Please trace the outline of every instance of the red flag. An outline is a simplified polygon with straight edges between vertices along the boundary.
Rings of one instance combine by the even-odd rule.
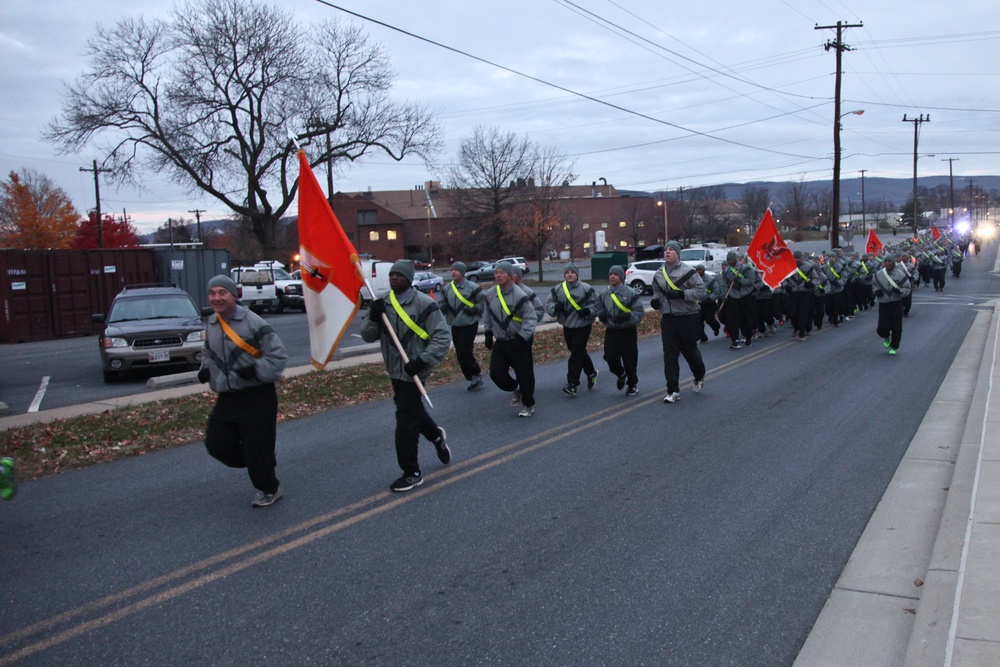
[[[773,289],[778,287],[783,280],[796,271],[797,264],[791,252],[777,230],[771,211],[768,209],[765,213],[747,251],[748,256],[762,273],[763,281]]]
[[[940,229],[936,226],[935,226],[933,227],[932,228],[932,236],[933,240],[937,240],[941,237],[941,233]]]
[[[300,169],[298,199],[298,223],[302,276],[310,338],[312,364],[321,370],[332,358],[340,339],[359,309],[359,291],[364,282],[361,274],[358,254],[340,224],[323,193],[303,151],[298,150]]]
[[[876,235],[874,229],[870,229],[866,245],[866,252],[874,254],[878,254],[882,249],[883,245]]]

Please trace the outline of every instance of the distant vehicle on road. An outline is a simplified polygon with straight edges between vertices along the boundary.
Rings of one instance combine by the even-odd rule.
[[[201,313],[186,292],[173,286],[156,285],[127,287],[115,297],[107,315],[92,314],[92,322],[106,325],[98,340],[105,384],[121,380],[130,369],[157,367],[197,366],[202,362],[205,326]]]
[[[530,272],[528,265],[524,257],[518,256],[507,256],[497,261],[505,261],[511,263],[515,267],[520,267],[525,274]]]
[[[444,281],[439,275],[429,271],[420,271],[415,274],[413,284],[418,290],[425,293],[438,292],[442,289]]]
[[[305,311],[305,303],[302,283],[300,277],[294,277],[286,271],[282,263],[274,261],[265,261],[255,264],[255,268],[271,269],[273,275],[277,300],[274,312],[281,313],[287,308],[296,308]]]
[[[495,278],[495,264],[488,263],[475,270],[468,271],[465,275],[466,278],[474,282],[493,282]]]
[[[410,260],[413,264],[415,269],[419,271],[424,270],[428,270],[432,268],[432,266],[430,263],[420,260]]]

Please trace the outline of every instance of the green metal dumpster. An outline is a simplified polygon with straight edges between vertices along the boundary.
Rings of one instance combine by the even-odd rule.
[[[595,252],[592,257],[591,268],[592,266],[591,283],[606,283],[610,268],[615,265],[619,265],[624,269],[628,268],[629,260],[628,251],[612,251],[608,252]]]

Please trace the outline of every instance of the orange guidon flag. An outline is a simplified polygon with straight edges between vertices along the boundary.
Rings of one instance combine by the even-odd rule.
[[[773,289],[778,287],[784,279],[797,270],[797,264],[791,252],[777,230],[771,211],[767,209],[747,250],[747,255],[761,272],[763,281]]]
[[[342,228],[323,193],[303,151],[299,150],[298,230],[299,234],[301,270],[309,331],[312,364],[321,370],[330,362],[341,338],[359,308],[359,291],[364,282],[361,275],[358,254]]]
[[[876,235],[874,230],[870,228],[868,238],[866,244],[866,252],[876,255],[883,249],[883,245]]]

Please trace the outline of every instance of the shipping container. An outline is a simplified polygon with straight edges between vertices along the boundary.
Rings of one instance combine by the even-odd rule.
[[[200,309],[209,306],[207,296],[207,282],[216,275],[229,275],[230,267],[229,249],[201,248],[159,248],[155,249],[157,271],[160,282],[172,284],[186,291]]]

